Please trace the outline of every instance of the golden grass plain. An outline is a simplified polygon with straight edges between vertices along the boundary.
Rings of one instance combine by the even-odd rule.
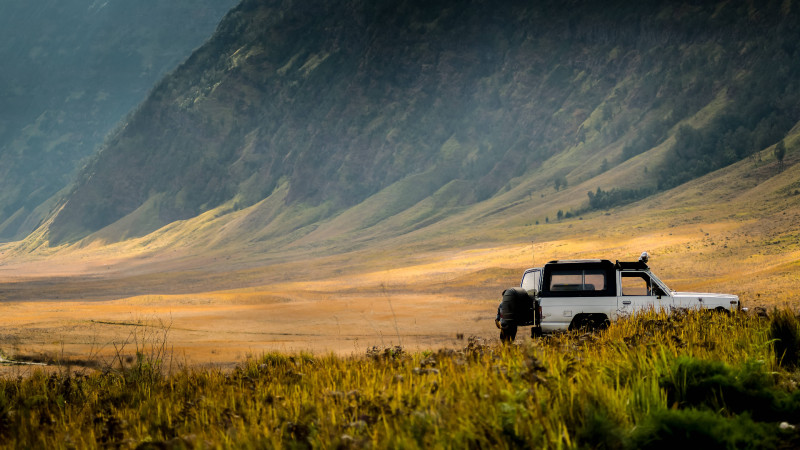
[[[554,259],[591,258],[635,260],[643,250],[651,253],[651,269],[674,290],[734,293],[740,296],[745,306],[796,306],[800,281],[800,156],[796,151],[787,155],[786,169],[779,173],[774,162],[753,166],[748,160],[632,205],[545,224],[544,217],[555,218],[553,200],[514,191],[419,230],[378,239],[368,230],[320,243],[270,248],[271,243],[226,242],[226,246],[210,246],[217,229],[240,221],[259,206],[222,216],[213,212],[192,220],[174,224],[148,236],[112,244],[95,241],[51,249],[34,238],[0,247],[0,350],[8,357],[42,360],[109,360],[131,337],[167,328],[171,360],[178,365],[216,365],[227,367],[268,351],[362,354],[369,348],[399,345],[412,350],[459,346],[466,336],[497,339],[493,319],[502,289],[518,284],[523,269]],[[391,228],[391,218],[380,227]],[[571,195],[580,195],[581,185]]]

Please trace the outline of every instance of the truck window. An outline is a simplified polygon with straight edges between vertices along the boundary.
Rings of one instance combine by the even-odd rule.
[[[553,270],[551,274],[549,290],[556,292],[560,291],[564,292],[577,291],[604,291],[606,288],[606,272],[602,270]]]
[[[602,291],[606,290],[606,272],[602,270],[586,270],[584,273],[584,282],[585,286],[584,290],[589,290]]]
[[[622,272],[620,280],[621,291],[621,295],[626,296],[646,296],[651,295],[650,284],[650,279],[647,274],[634,272]]]
[[[526,290],[538,290],[540,287],[540,276],[541,272],[538,270],[532,270],[524,273],[523,278],[521,283],[521,287]]]

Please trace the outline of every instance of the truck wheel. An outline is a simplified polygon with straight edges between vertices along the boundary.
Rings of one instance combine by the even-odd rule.
[[[574,317],[572,322],[569,327],[569,330],[581,330],[590,332],[597,330],[605,330],[610,324],[609,318],[603,314],[579,314]]]
[[[501,342],[506,343],[510,343],[514,341],[517,333],[517,325],[508,325],[504,328],[500,330],[500,338]]]
[[[592,323],[593,329],[596,330],[603,330],[607,329],[610,325],[610,320],[604,315],[600,316],[595,316],[595,320]]]

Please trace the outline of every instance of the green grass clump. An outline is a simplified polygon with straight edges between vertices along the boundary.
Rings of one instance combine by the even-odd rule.
[[[800,421],[800,391],[791,393],[777,387],[774,375],[765,371],[761,362],[748,362],[735,369],[719,361],[700,360],[687,357],[679,357],[675,362],[671,373],[663,377],[661,384],[667,394],[668,404],[682,408],[705,408],[712,411],[722,411],[732,414],[750,413],[755,420],[778,422],[785,420]]]
[[[634,431],[628,445],[632,448],[648,449],[701,448],[707,449],[726,448],[745,448],[758,449],[779,447],[781,443],[791,440],[791,432],[781,432],[775,425],[755,422],[745,415],[729,418],[723,415],[706,410],[661,410],[648,417],[641,426]]]
[[[796,316],[790,311],[785,309],[781,310],[776,309],[771,316],[769,334],[774,343],[774,348],[776,356],[780,365],[787,368],[792,369],[797,368],[800,361],[800,327]]]
[[[184,448],[660,448],[675,442],[701,443],[710,448],[789,448],[800,442],[800,436],[791,425],[800,425],[800,394],[795,385],[799,373],[780,364],[770,330],[773,322],[744,315],[670,314],[651,312],[617,322],[604,332],[560,334],[507,346],[472,338],[463,349],[408,354],[402,348],[370,349],[365,356],[346,357],[271,353],[247,361],[235,370],[187,369],[163,376],[151,376],[155,363],[146,357],[94,375],[36,373],[27,379],[0,379],[0,447],[93,448],[99,447]]]

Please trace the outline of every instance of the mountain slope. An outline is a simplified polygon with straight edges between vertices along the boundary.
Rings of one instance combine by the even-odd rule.
[[[92,236],[109,241],[144,235],[177,220],[188,219],[223,205],[222,214],[259,203],[259,214],[246,231],[256,239],[301,242],[325,224],[322,240],[349,229],[373,228],[391,217],[405,217],[404,233],[425,227],[473,205],[515,191],[519,199],[602,178],[606,190],[618,188],[633,200],[747,157],[781,139],[800,118],[799,11],[790,3],[701,2],[593,3],[394,0],[377,4],[365,0],[285,2],[246,0],[226,16],[212,39],[162,82],[84,170],[47,231],[51,245]],[[581,208],[587,197],[579,193],[564,200],[565,207]],[[616,171],[616,177],[602,175],[619,164],[640,167],[642,172]]]
[[[80,167],[118,122],[133,108],[144,99],[154,83],[183,60],[210,35],[223,14],[235,4],[234,0],[170,1],[145,1],[46,0],[33,2],[3,2],[0,6],[0,57],[3,61],[3,69],[0,73],[0,241],[25,237],[52,208],[52,203],[39,206],[69,184]]]

